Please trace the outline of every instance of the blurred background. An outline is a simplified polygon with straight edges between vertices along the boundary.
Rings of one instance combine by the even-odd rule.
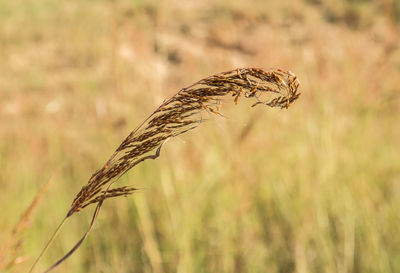
[[[400,4],[398,0],[215,1],[133,0],[104,1],[4,0],[0,5],[0,243],[9,238],[12,228],[42,186],[55,174],[54,182],[43,196],[22,239],[17,264],[12,264],[6,272],[26,272],[66,213],[74,197],[95,171],[101,167],[126,136],[162,102],[183,87],[212,74],[241,67],[283,68],[293,71],[302,83],[302,97],[286,111],[242,104],[224,105],[222,111],[227,118],[216,118],[204,123],[197,129],[168,142],[157,160],[145,162],[137,166],[121,179],[119,185],[134,185],[142,189],[130,197],[107,200],[91,234],[78,251],[54,272],[152,272],[156,273],[227,272],[400,272],[400,49],[399,44]],[[71,218],[37,268],[43,270],[67,252],[86,230],[94,207],[90,207]]]

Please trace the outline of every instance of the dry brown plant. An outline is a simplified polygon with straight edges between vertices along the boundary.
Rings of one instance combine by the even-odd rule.
[[[299,82],[292,72],[279,69],[275,69],[267,71],[259,68],[241,68],[209,76],[182,89],[172,97],[163,103],[140,125],[124,140],[104,166],[92,175],[88,182],[80,191],[75,198],[66,216],[30,270],[32,272],[39,259],[47,249],[49,245],[67,218],[79,211],[92,204],[97,204],[91,222],[87,231],[79,241],[68,253],[45,272],[52,270],[71,255],[87,237],[103,203],[107,198],[129,195],[136,191],[136,187],[128,187],[110,188],[118,179],[130,169],[146,159],[156,159],[160,154],[162,146],[168,139],[182,134],[197,127],[204,119],[202,114],[207,113],[223,116],[220,112],[221,103],[231,96],[236,105],[241,98],[249,99],[253,102],[252,107],[259,105],[265,105],[270,107],[287,108],[299,97]]]
[[[15,265],[25,261],[27,257],[21,256],[21,251],[24,241],[23,237],[26,231],[31,225],[31,219],[34,212],[51,183],[53,182],[55,173],[42,187],[28,207],[23,213],[20,217],[18,221],[13,228],[10,235],[6,241],[5,241],[0,249],[0,271],[3,270],[8,269]]]

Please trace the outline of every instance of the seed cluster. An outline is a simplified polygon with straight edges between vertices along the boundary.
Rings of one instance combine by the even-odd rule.
[[[67,217],[94,203],[99,203],[108,198],[131,194],[137,189],[133,187],[123,187],[111,189],[112,184],[116,182],[124,173],[139,163],[147,159],[154,159],[158,157],[163,143],[168,139],[184,133],[197,127],[203,120],[202,114],[206,112],[223,116],[220,112],[221,103],[231,96],[236,105],[241,97],[253,100],[252,107],[263,104],[270,107],[287,108],[299,97],[299,82],[292,72],[279,69],[267,71],[256,68],[242,68],[213,75],[184,88],[160,106],[136,129],[125,139],[103,167],[91,176],[88,182],[76,196],[68,212]],[[150,153],[156,150],[155,154]]]

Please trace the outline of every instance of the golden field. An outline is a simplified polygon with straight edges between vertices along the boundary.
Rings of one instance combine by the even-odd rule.
[[[302,95],[288,110],[279,110],[226,101],[221,110],[227,118],[212,116],[198,128],[165,143],[159,159],[142,163],[123,176],[118,185],[134,185],[142,189],[128,198],[107,199],[92,232],[80,248],[53,272],[152,272],[156,273],[247,272],[350,272],[400,272],[400,33],[400,5],[397,0],[355,1],[316,0],[300,1],[166,1],[103,1],[7,0],[0,3],[0,200],[0,243],[12,237],[12,229],[44,184],[52,177],[52,183],[42,197],[24,231],[17,239],[20,243],[15,258],[3,272],[27,272],[50,236],[67,212],[75,196],[91,175],[104,164],[123,139],[164,101],[185,86],[212,74],[241,67],[283,68],[295,72],[302,85]],[[93,206],[70,218],[35,270],[41,272],[65,254],[84,233],[90,221]]]

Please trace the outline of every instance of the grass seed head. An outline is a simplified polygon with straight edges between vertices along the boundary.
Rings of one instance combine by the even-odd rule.
[[[92,175],[88,182],[76,196],[68,212],[68,217],[91,204],[98,203],[112,197],[131,194],[137,189],[130,187],[125,187],[114,189],[110,188],[122,175],[134,166],[146,159],[157,157],[163,143],[168,139],[184,133],[197,127],[203,120],[202,114],[206,112],[217,115],[222,115],[219,111],[222,99],[226,97],[233,97],[233,101],[236,105],[241,99],[248,99],[253,101],[252,107],[259,105],[265,105],[270,107],[287,108],[299,97],[299,82],[293,72],[277,69],[268,71],[257,68],[241,68],[210,76],[182,89],[176,94],[156,109],[144,123],[143,123],[126,138],[103,167]],[[153,151],[158,148],[156,155],[148,155]]]

